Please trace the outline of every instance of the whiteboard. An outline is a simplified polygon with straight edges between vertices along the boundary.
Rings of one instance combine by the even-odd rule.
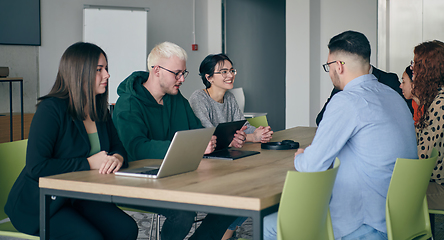
[[[134,71],[147,71],[146,63],[147,55],[147,10],[121,9],[117,8],[85,7],[83,12],[84,16],[83,35],[83,41],[94,43],[103,49],[107,55],[110,78],[108,82],[109,98],[109,103],[115,103],[118,97],[117,92],[117,88],[122,81]]]

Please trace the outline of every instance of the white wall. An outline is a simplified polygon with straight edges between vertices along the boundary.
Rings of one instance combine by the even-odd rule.
[[[321,65],[325,63],[328,55],[328,50],[327,45],[331,37],[347,30],[353,30],[361,32],[365,34],[369,40],[372,48],[371,62],[376,65],[377,41],[377,0],[362,0],[358,1],[352,0],[320,0],[320,4],[314,4],[307,0],[300,0],[296,1],[288,0],[287,5],[287,88],[287,97],[286,128],[297,126],[316,126],[315,119],[317,114],[329,96],[333,86],[328,74],[324,72]],[[310,27],[315,27],[320,25],[320,36],[317,40],[317,34],[312,31],[310,34]],[[316,53],[316,49],[319,49],[320,59],[312,56],[313,52]],[[320,76],[320,84],[311,84],[312,81],[318,81],[317,76]],[[311,45],[318,42],[318,46]],[[310,100],[316,98],[320,101]],[[320,20],[319,24],[316,22]]]
[[[386,17],[385,21],[381,21],[379,26],[382,26],[378,29],[379,37],[379,45],[384,47],[379,49],[379,55],[380,67],[384,68],[391,72],[396,73],[401,77],[406,68],[410,63],[414,56],[413,51],[415,46],[422,42],[436,39],[444,42],[444,32],[441,27],[444,26],[444,16],[441,11],[444,9],[444,1],[440,0],[393,0],[388,2],[380,2],[379,14]]]
[[[221,21],[222,17],[221,0],[208,0],[207,18],[208,24],[207,28],[208,38],[208,53],[214,54],[215,53],[222,53],[222,23]]]
[[[286,48],[287,46],[286,60],[286,128],[297,126],[308,126],[310,123],[309,112],[310,114],[310,96],[312,93],[310,89],[310,64],[310,40],[310,0],[300,0],[298,1],[286,0]]]

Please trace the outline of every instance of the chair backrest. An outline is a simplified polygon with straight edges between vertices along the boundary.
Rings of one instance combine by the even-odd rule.
[[[234,88],[229,90],[235,97],[241,111],[244,112],[245,104],[245,99],[244,92],[242,87],[238,88]]]
[[[7,218],[7,216],[4,211],[4,207],[6,203],[7,198],[12,187],[15,181],[24,167],[25,166],[26,158],[27,139],[18,141],[3,143],[0,144],[0,186],[1,184],[0,193],[0,220]]]
[[[434,148],[430,158],[426,159],[406,159],[398,158],[395,165],[387,195],[386,204],[386,220],[388,239],[412,239],[418,237],[418,239],[427,239],[431,237],[431,229],[427,203],[426,197],[426,193],[430,178],[438,156],[438,151]]]
[[[329,203],[331,196],[333,187],[340,163],[339,159],[336,157],[334,167],[322,172],[306,172],[288,171],[285,182],[278,212],[277,229],[277,240],[304,239],[315,239],[319,240],[326,239],[334,239],[329,210]]]
[[[251,125],[257,128],[257,127],[261,126],[265,127],[269,126],[268,123],[266,115],[262,115],[264,116],[260,116],[252,118],[247,118],[247,119],[250,124]]]

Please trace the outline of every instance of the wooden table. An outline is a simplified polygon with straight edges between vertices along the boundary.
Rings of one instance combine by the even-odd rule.
[[[40,178],[40,233],[41,239],[49,239],[49,204],[51,196],[58,196],[74,198],[135,205],[204,212],[210,213],[249,217],[253,217],[253,233],[254,239],[262,239],[263,223],[263,217],[273,212],[277,211],[287,170],[294,170],[293,158],[295,150],[262,150],[259,143],[248,143],[242,149],[260,151],[262,153],[233,161],[210,159],[203,159],[196,171],[159,179],[151,179],[99,174],[97,170],[75,172]],[[312,141],[317,128],[298,127],[277,132],[273,135],[273,141],[280,141],[289,139],[299,142],[301,147],[307,147]],[[129,168],[134,168],[160,162],[161,160],[150,160],[132,161]]]
[[[21,110],[21,138],[23,141],[24,137],[24,116],[23,97],[23,78],[19,77],[15,78],[0,78],[0,82],[9,82],[9,91],[10,111],[10,140],[12,143],[13,139],[13,113],[12,94],[12,83],[15,82],[19,82],[20,84],[20,90]]]

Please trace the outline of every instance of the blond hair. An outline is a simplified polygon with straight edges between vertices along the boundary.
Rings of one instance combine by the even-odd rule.
[[[164,59],[168,59],[172,57],[173,56],[175,56],[182,60],[186,61],[187,59],[187,55],[184,49],[177,45],[173,43],[169,42],[162,42],[164,43],[157,44],[151,51],[148,57],[147,62],[148,71],[152,70],[152,66],[154,66],[158,65],[159,60],[163,58]]]

